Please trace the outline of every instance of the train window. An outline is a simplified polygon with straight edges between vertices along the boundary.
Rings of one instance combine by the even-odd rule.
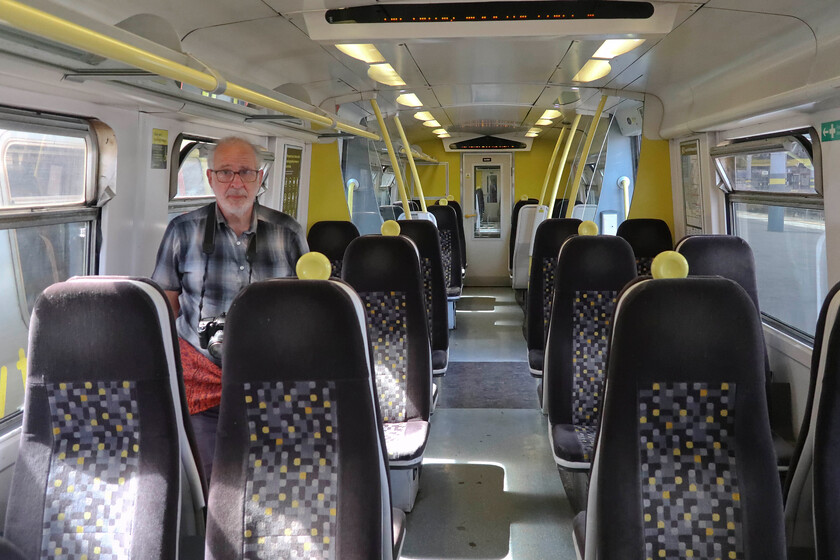
[[[22,408],[29,320],[36,299],[47,286],[70,277],[94,272],[93,255],[99,210],[92,204],[95,199],[99,151],[97,145],[106,126],[97,122],[94,132],[88,121],[0,108],[0,268],[3,272],[0,276],[0,423],[11,422]]]
[[[812,342],[821,303],[827,293],[827,280],[825,242],[825,218],[821,193],[820,154],[816,133],[812,129],[718,146],[712,150],[719,185],[726,193],[730,233],[744,238],[752,247],[755,258],[760,303],[765,320],[791,335]]]

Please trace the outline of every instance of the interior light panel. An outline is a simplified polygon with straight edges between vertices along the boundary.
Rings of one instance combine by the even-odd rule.
[[[373,44],[335,44],[336,48],[345,54],[353,58],[369,63],[381,63],[385,62],[385,58]]]

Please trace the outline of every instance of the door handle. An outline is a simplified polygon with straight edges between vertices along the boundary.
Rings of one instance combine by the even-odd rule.
[[[477,216],[477,214],[465,214],[464,218],[473,218]]]

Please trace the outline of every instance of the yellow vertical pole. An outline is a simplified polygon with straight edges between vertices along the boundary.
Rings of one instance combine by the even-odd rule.
[[[548,211],[547,217],[550,218],[553,214],[553,206],[554,206],[559,186],[565,167],[567,158],[581,118],[581,114],[577,114],[574,119],[570,129],[566,141],[558,166],[557,172],[550,195],[550,199],[547,201]]]
[[[412,152],[408,143],[404,130],[398,117],[398,115],[394,115],[394,121],[395,123],[406,153],[411,171],[413,176],[420,202],[422,212],[428,212],[418,172],[415,163]]]
[[[608,96],[603,94],[589,127],[584,145],[581,154],[581,158],[575,174],[570,195],[566,213],[567,218],[571,217],[576,198],[579,190],[579,184],[581,180],[587,157],[592,144],[601,115]]]
[[[543,200],[545,197],[552,170],[560,147],[567,129],[562,128],[557,140],[546,171],[538,204],[543,204]]]
[[[403,206],[403,209],[406,219],[411,219],[410,207],[403,178],[393,146],[391,142],[390,136],[376,99],[371,99],[371,105],[375,113],[382,136],[383,141],[386,146],[391,164],[396,178]]]

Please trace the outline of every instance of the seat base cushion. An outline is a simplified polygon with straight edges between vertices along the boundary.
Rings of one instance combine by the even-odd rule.
[[[432,363],[433,371],[434,375],[444,375],[448,366],[448,352],[444,350],[432,350]]]
[[[532,349],[528,349],[528,359],[531,375],[535,377],[542,377],[542,374],[544,362],[544,350]]]
[[[447,298],[450,299],[457,299],[461,297],[462,289],[459,287],[448,287],[447,290]]]
[[[576,552],[578,553],[578,558],[583,558],[585,554],[585,535],[586,515],[586,511],[581,511],[574,517],[573,524],[573,535]]]
[[[405,466],[420,462],[428,440],[429,430],[429,423],[421,420],[412,420],[407,422],[387,423],[383,425],[390,466]]]
[[[583,427],[566,424],[550,425],[551,443],[556,465],[571,470],[588,470],[596,433],[595,427]]]

